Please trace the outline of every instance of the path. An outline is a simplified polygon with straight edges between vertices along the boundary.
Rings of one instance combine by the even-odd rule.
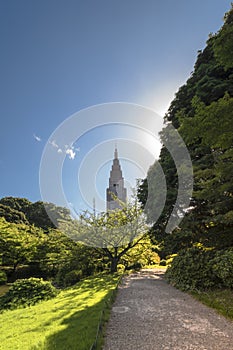
[[[138,273],[125,277],[118,291],[117,297],[112,310],[110,320],[107,326],[106,336],[104,350],[216,350],[233,350],[233,322],[227,320],[222,316],[218,315],[215,311],[207,307],[194,299],[189,295],[178,290],[168,284],[163,278],[163,272],[158,270],[145,270]]]

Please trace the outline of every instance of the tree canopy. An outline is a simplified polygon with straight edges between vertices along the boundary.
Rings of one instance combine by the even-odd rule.
[[[176,128],[186,144],[192,160],[194,175],[194,188],[189,209],[180,225],[170,235],[164,231],[175,204],[179,183],[176,166],[171,155],[164,145],[160,154],[159,162],[163,169],[165,175],[167,187],[167,196],[163,211],[158,221],[154,223],[151,234],[155,242],[160,243],[161,255],[165,256],[200,243],[207,247],[211,247],[215,249],[220,249],[231,247],[233,243],[232,229],[233,223],[233,127],[232,119],[233,111],[233,41],[232,37],[233,29],[233,8],[227,13],[224,24],[217,34],[210,36],[204,51],[199,51],[192,75],[176,94],[165,117],[165,127],[161,134],[162,141],[170,122]],[[141,184],[138,191],[138,195],[144,207],[147,199],[147,186],[148,180],[154,177],[158,167],[157,162],[149,170],[147,178]],[[151,215],[149,207],[148,217],[150,220]],[[159,191],[155,187],[154,195]]]

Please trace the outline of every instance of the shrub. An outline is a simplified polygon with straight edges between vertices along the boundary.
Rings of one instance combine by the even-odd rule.
[[[82,271],[78,270],[73,270],[69,272],[68,272],[65,277],[64,280],[64,286],[70,286],[75,284],[81,280],[82,276]]]
[[[0,285],[2,285],[6,284],[7,280],[7,276],[5,272],[1,270],[0,271]]]
[[[57,290],[53,287],[51,283],[42,279],[34,278],[30,278],[28,279],[20,279],[13,283],[6,294],[0,298],[0,309],[14,309],[19,307],[33,305],[40,301],[49,299],[57,295]]]
[[[222,284],[224,287],[233,288],[233,249],[228,249],[230,250],[221,251],[217,252],[214,259],[211,260],[212,269],[214,274],[220,279]]]
[[[125,270],[125,266],[122,264],[118,264],[117,267],[117,272],[119,273],[123,273]]]
[[[211,266],[211,260],[214,256],[214,252],[209,250],[205,250],[201,248],[197,247],[193,247],[188,249],[180,251],[178,255],[174,257],[171,266],[167,270],[165,275],[168,281],[175,286],[182,290],[207,289],[213,286],[219,285],[220,281],[218,277],[213,273]]]
[[[161,266],[166,266],[166,260],[164,259],[162,259],[159,264]]]

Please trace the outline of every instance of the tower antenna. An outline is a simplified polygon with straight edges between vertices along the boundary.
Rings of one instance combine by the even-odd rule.
[[[96,206],[95,197],[93,197],[93,212],[95,218],[96,216]]]

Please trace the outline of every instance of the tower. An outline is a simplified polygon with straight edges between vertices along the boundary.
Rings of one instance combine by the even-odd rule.
[[[118,153],[117,148],[115,148],[114,155],[114,157],[109,179],[109,186],[106,191],[107,211],[109,210],[113,210],[121,207],[119,203],[117,201],[113,199],[113,193],[121,202],[126,202],[127,192],[126,188],[124,186],[124,179],[122,175],[122,172],[120,164],[118,157]]]

